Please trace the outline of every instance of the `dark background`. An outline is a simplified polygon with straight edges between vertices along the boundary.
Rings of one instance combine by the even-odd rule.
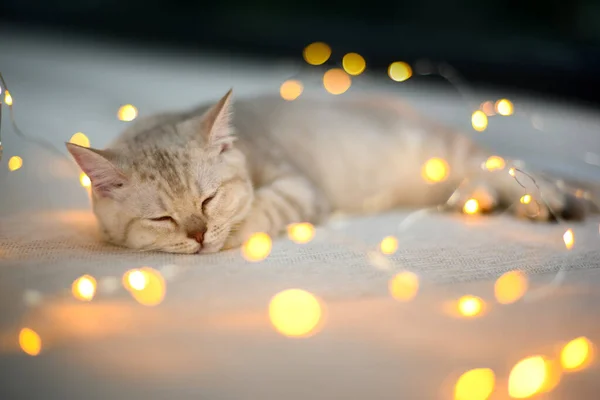
[[[411,62],[423,58],[451,63],[469,82],[505,86],[589,103],[600,108],[600,99],[596,88],[600,87],[600,1],[590,0],[462,0],[396,1],[384,2],[350,0],[345,1],[291,0],[226,1],[136,0],[0,0],[0,22],[34,27],[50,27],[70,35],[79,34],[164,45],[197,51],[207,50],[276,58],[298,58],[304,46],[314,41],[324,41],[331,45],[336,59],[348,51],[356,51],[366,57],[369,70],[385,70],[391,61],[401,60]]]

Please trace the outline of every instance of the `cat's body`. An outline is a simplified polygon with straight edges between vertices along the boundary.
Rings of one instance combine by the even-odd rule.
[[[421,118],[403,103],[390,97],[324,98],[303,98],[290,102],[274,97],[263,97],[232,102],[229,92],[218,104],[180,113],[166,113],[140,119],[104,151],[90,150],[72,145],[67,146],[92,181],[94,209],[107,240],[117,244],[139,249],[188,253],[211,252],[238,246],[253,232],[265,232],[276,237],[292,222],[320,223],[334,211],[358,214],[378,212],[401,206],[418,207],[445,204],[461,183],[469,179],[465,194],[454,195],[450,204],[461,208],[470,190],[483,190],[490,200],[487,208],[516,203],[526,192],[505,170],[490,172],[480,168],[490,155],[464,136]],[[575,214],[573,202],[553,185],[545,185],[545,200],[555,212]],[[449,174],[440,183],[427,182],[422,175],[424,164],[433,157],[446,160]],[[551,213],[542,203],[532,218],[547,219]],[[516,214],[531,213],[531,205],[521,205]]]

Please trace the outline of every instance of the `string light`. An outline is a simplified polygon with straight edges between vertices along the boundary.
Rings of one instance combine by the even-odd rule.
[[[127,104],[120,107],[117,113],[118,119],[125,122],[129,122],[134,120],[137,116],[138,115],[138,111],[136,107],[130,104]]]
[[[478,297],[470,295],[465,295],[458,300],[458,310],[461,315],[465,317],[474,317],[480,314],[483,310],[484,304],[483,300]]]
[[[547,369],[546,360],[541,356],[532,356],[519,361],[512,369],[509,375],[508,386],[508,390],[509,394],[512,398],[519,399],[527,398],[542,392],[547,379]]]
[[[424,180],[429,183],[438,183],[446,180],[449,174],[449,165],[444,159],[435,157],[428,160],[424,165],[421,171],[421,174]]]
[[[570,371],[576,371],[585,368],[590,362],[593,350],[593,346],[589,339],[585,337],[579,337],[572,340],[563,347],[560,354],[560,360],[563,370]]]
[[[91,144],[89,139],[85,134],[81,132],[78,132],[73,135],[69,141],[71,143],[84,147],[89,148]]]
[[[388,289],[392,297],[398,301],[405,302],[412,300],[417,295],[419,288],[419,279],[417,275],[408,271],[403,271],[391,278],[388,285]]]
[[[297,80],[288,80],[284,81],[280,87],[280,94],[283,99],[288,101],[292,101],[298,98],[302,94],[303,90],[303,86],[301,82]]]
[[[397,82],[402,82],[407,80],[413,75],[412,69],[409,64],[405,62],[398,61],[390,64],[388,68],[388,76],[393,80]]]
[[[80,176],[80,182],[83,187],[88,188],[91,186],[91,181],[89,177],[84,173],[81,173]]]
[[[498,278],[495,283],[494,287],[494,291],[496,299],[500,304],[510,304],[515,302],[524,296],[528,288],[528,280],[526,275],[520,271],[509,271]]]
[[[78,278],[73,282],[72,287],[72,293],[75,298],[79,300],[86,301],[90,301],[95,297],[97,284],[96,280],[93,276],[85,275]]]
[[[366,63],[364,58],[360,54],[354,53],[349,53],[343,56],[342,63],[343,69],[349,74],[355,76],[359,75],[364,71],[366,67]]]
[[[396,252],[398,248],[398,239],[393,236],[387,236],[381,241],[380,246],[380,250],[383,254],[390,255]]]
[[[315,232],[315,228],[312,224],[308,223],[296,223],[294,224],[290,224],[287,228],[289,238],[296,243],[300,244],[304,244],[310,242],[314,238]]]
[[[339,95],[344,93],[350,88],[351,84],[351,79],[349,75],[342,69],[337,68],[333,68],[324,73],[323,80],[323,84],[325,89],[331,94],[335,95]]]
[[[480,208],[479,203],[476,199],[472,198],[468,200],[464,203],[463,210],[464,213],[469,215],[473,215],[479,212]]]
[[[571,230],[573,229],[569,229],[563,234],[563,238],[566,248],[569,250],[573,248],[575,240],[573,231]]]
[[[520,198],[520,203],[525,205],[530,204],[532,199],[531,195],[527,194]]]
[[[128,291],[135,290],[140,291],[144,289],[148,282],[147,275],[142,271],[138,269],[134,269],[126,272],[123,276],[123,285]]]
[[[495,104],[495,109],[497,113],[503,116],[508,116],[512,115],[514,111],[514,107],[512,103],[507,99],[500,99],[502,100],[498,100]]]
[[[504,159],[502,157],[496,156],[490,156],[486,161],[484,165],[484,168],[491,172],[500,170],[504,169],[506,164]]]
[[[144,267],[132,272],[128,277],[128,281],[130,289],[129,292],[136,301],[142,305],[152,307],[161,304],[164,299],[166,292],[166,283],[160,272],[152,268]],[[138,274],[141,274],[145,277],[143,278]]]
[[[325,43],[321,42],[316,42],[309,45],[304,49],[303,54],[304,59],[308,64],[316,66],[321,65],[328,61],[331,55],[331,50],[330,46]]]
[[[21,157],[17,156],[14,156],[10,158],[8,162],[8,167],[10,171],[15,171],[21,168],[23,164],[23,161]]]
[[[297,338],[307,337],[314,334],[322,321],[323,313],[321,302],[312,294],[306,291],[299,289],[289,289],[276,294],[271,300],[269,306],[269,318],[274,328],[281,334],[285,336]]]
[[[4,100],[6,105],[8,106],[12,106],[13,104],[13,98],[9,91],[7,89],[5,92],[5,98]]]
[[[242,246],[242,254],[246,260],[253,262],[261,261],[268,257],[271,251],[272,247],[272,240],[270,236],[265,233],[260,232],[252,235]]]
[[[454,393],[454,400],[487,400],[494,390],[495,384],[495,374],[490,368],[478,368],[467,371],[460,376],[455,386]]]
[[[483,111],[479,110],[477,110],[473,112],[471,119],[472,126],[475,131],[481,132],[485,131],[488,125],[488,119],[486,115]]]
[[[35,356],[39,355],[42,349],[42,340],[37,332],[30,328],[22,328],[19,333],[18,339],[20,347],[23,352],[31,356]]]

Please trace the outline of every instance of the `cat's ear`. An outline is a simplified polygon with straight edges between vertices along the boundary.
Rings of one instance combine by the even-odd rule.
[[[71,143],[66,143],[66,147],[81,169],[89,178],[92,184],[92,188],[96,194],[102,197],[113,197],[115,189],[123,187],[127,182],[127,178],[110,160],[110,156],[108,152],[84,147]]]
[[[233,131],[231,122],[232,116],[231,98],[233,89],[230,89],[219,101],[201,116],[202,132],[205,136],[205,140],[208,146],[220,148],[221,152],[228,150],[231,146],[234,140],[233,135]]]

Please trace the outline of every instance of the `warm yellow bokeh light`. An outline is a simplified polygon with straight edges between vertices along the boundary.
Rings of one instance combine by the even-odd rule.
[[[398,248],[398,241],[396,237],[392,236],[387,236],[381,241],[380,245],[380,249],[383,254],[390,255],[396,252]]]
[[[563,238],[564,242],[567,249],[569,249],[569,250],[573,248],[575,240],[573,231],[571,230],[573,229],[569,229],[564,233]]]
[[[505,168],[505,161],[502,157],[496,156],[491,156],[486,160],[485,164],[485,168],[490,171],[492,171],[501,170]]]
[[[331,54],[331,50],[330,46],[325,43],[321,42],[316,42],[309,45],[305,48],[303,52],[303,56],[305,60],[308,64],[315,65],[319,65],[323,64],[330,58]]]
[[[5,92],[5,97],[4,99],[7,106],[12,106],[13,104],[13,99],[11,95],[7,89]]]
[[[494,289],[496,300],[501,304],[510,304],[515,302],[521,298],[526,292],[528,288],[528,278],[523,272],[514,270],[516,271],[509,271],[498,278],[495,283]]]
[[[283,82],[280,88],[280,94],[283,99],[287,101],[292,101],[298,98],[302,94],[303,90],[303,86],[301,82],[297,80],[288,80]]]
[[[299,289],[289,289],[276,294],[271,300],[269,306],[269,317],[272,324],[277,331],[283,335],[291,337],[306,337],[315,331],[321,321],[323,312],[321,304],[319,300],[309,292]]]
[[[33,330],[29,328],[24,328],[20,330],[19,337],[19,344],[22,351],[31,356],[37,356],[41,352],[42,346],[42,342],[40,337],[38,333]]]
[[[508,385],[508,389],[509,395],[513,398],[521,399],[530,397],[543,391],[546,383],[548,370],[546,360],[541,356],[533,356],[524,359],[517,363],[512,369],[509,376]]]
[[[15,171],[21,168],[23,164],[23,161],[21,157],[17,156],[14,156],[10,158],[8,162],[8,167],[10,171]]]
[[[123,277],[123,286],[128,290],[135,290],[139,291],[144,289],[148,282],[148,278],[146,274],[142,270],[138,269],[134,269],[126,272]]]
[[[392,297],[397,300],[403,302],[412,300],[416,296],[419,289],[419,279],[417,275],[408,271],[404,271],[397,274],[390,279],[388,286],[389,291]]]
[[[88,188],[91,186],[91,181],[89,177],[84,173],[81,173],[80,176],[80,182],[83,187]]]
[[[423,165],[421,173],[422,177],[426,182],[431,183],[436,183],[444,181],[448,177],[449,173],[449,165],[444,159],[440,158],[431,158]]]
[[[483,131],[487,128],[488,124],[488,120],[487,116],[484,112],[480,110],[477,110],[473,112],[471,120],[473,128],[474,129],[479,132]]]
[[[388,76],[393,80],[398,82],[402,82],[408,80],[412,75],[412,68],[406,62],[402,62],[398,61],[393,63],[389,65],[388,70]]]
[[[514,111],[514,107],[512,103],[507,99],[500,99],[502,100],[498,100],[495,104],[495,109],[497,113],[503,116],[507,116],[512,115]]]
[[[265,233],[259,232],[254,234],[243,244],[242,249],[242,253],[246,260],[255,262],[263,260],[270,254],[272,247],[272,240],[270,236]]]
[[[89,148],[91,144],[89,139],[85,134],[81,132],[76,132],[71,138],[69,142],[83,147]]]
[[[472,317],[476,316],[482,312],[484,304],[482,299],[475,296],[469,295],[461,297],[458,301],[458,310],[461,315],[467,317]]]
[[[479,206],[479,202],[475,199],[471,198],[472,199],[467,200],[464,205],[463,207],[463,211],[465,214],[472,215],[478,213],[480,208]]]
[[[349,75],[342,69],[337,68],[333,68],[325,72],[323,79],[323,84],[325,89],[330,93],[335,95],[339,95],[344,93],[350,88],[351,84],[351,79]]]
[[[514,177],[516,176],[516,172],[515,168],[510,168],[508,172],[510,176]]]
[[[304,244],[310,242],[314,238],[315,234],[315,228],[312,224],[308,223],[293,223],[295,224],[290,224],[287,228],[289,238],[296,243],[300,244]]]
[[[360,54],[354,53],[349,53],[343,56],[342,63],[343,69],[349,74],[354,76],[359,75],[364,71],[366,67],[366,63],[364,58]]]
[[[152,268],[144,267],[136,271],[133,271],[129,274],[128,279],[131,289],[129,291],[133,298],[139,303],[146,306],[155,306],[161,303],[165,297],[166,289],[166,283],[160,272]],[[139,277],[138,272],[142,274],[143,278]],[[136,287],[141,287],[141,289],[136,289]]]
[[[133,121],[137,116],[138,115],[138,111],[136,107],[130,104],[127,104],[120,107],[117,114],[119,120],[127,122]]]
[[[488,116],[493,116],[495,115],[494,104],[492,101],[486,101],[480,105],[480,109]]]
[[[592,355],[593,347],[592,343],[585,337],[580,337],[571,341],[564,346],[561,351],[560,358],[561,365],[564,370],[569,371],[579,370],[588,365]]]
[[[94,297],[96,293],[97,284],[96,280],[93,276],[87,275],[83,275],[75,280],[72,285],[72,293],[75,298],[79,300],[86,301],[91,301]]]
[[[495,385],[495,374],[490,368],[476,368],[468,371],[461,375],[455,386],[454,395],[454,400],[487,400],[493,392]]]
[[[527,194],[520,198],[520,203],[525,204],[525,205],[530,204],[532,199],[531,195]]]

